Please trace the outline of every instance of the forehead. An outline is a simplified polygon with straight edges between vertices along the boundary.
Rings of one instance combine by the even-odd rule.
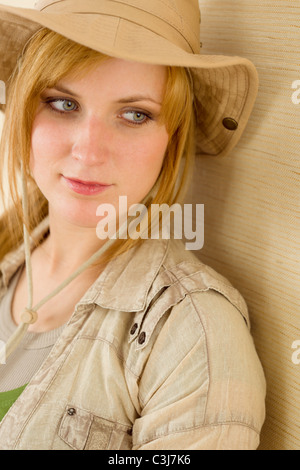
[[[146,95],[159,102],[163,99],[167,76],[167,68],[163,66],[142,63],[113,58],[108,58],[85,69],[81,70],[79,74],[75,71],[61,79],[58,83],[62,86],[72,87],[72,92],[79,94],[90,92],[103,93],[107,96],[121,95],[125,93]]]

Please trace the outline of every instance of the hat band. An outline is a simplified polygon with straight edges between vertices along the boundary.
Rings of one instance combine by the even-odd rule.
[[[177,46],[189,53],[199,54],[200,48],[200,41],[191,41],[197,45],[197,50],[181,31],[168,19],[168,22],[162,17],[148,11],[114,0],[102,0],[100,3],[99,0],[85,0],[83,9],[81,0],[55,0],[49,4],[49,0],[43,0],[37,3],[36,8],[42,11],[46,11],[50,13],[75,13],[83,15],[87,14],[95,15],[95,14],[112,16],[129,21],[145,28],[168,40]],[[149,0],[150,2],[155,0]]]

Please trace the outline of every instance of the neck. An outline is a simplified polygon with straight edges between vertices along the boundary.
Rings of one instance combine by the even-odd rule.
[[[49,274],[65,276],[72,273],[104,245],[105,240],[101,240],[97,237],[95,228],[74,226],[74,225],[65,220],[63,221],[53,217],[50,210],[49,217],[50,234],[41,247],[47,259],[47,267]]]

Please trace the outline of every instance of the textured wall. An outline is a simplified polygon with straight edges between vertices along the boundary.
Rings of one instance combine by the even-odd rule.
[[[237,149],[224,159],[198,159],[193,190],[193,201],[205,204],[205,245],[199,254],[200,258],[228,277],[243,294],[248,304],[252,322],[252,330],[260,357],[264,366],[268,384],[267,409],[267,418],[262,434],[261,449],[300,449],[300,364],[294,363],[296,354],[292,347],[293,342],[300,339],[299,287],[300,275],[300,93],[300,82],[295,90],[291,85],[300,78],[300,1],[294,0],[200,0],[202,16],[202,29],[203,53],[217,53],[247,56],[257,66],[260,78],[260,91],[253,114],[246,131]]]

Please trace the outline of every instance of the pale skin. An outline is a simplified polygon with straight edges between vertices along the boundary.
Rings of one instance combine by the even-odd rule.
[[[33,306],[47,295],[93,254],[104,242],[98,239],[95,230],[98,220],[96,210],[101,203],[109,203],[118,207],[119,196],[128,196],[128,206],[143,200],[153,186],[160,172],[169,138],[166,126],[160,119],[166,80],[166,69],[162,66],[148,65],[116,59],[110,59],[89,70],[83,77],[67,76],[52,89],[46,89],[42,94],[32,128],[31,171],[37,184],[49,202],[50,236],[32,253],[33,293]],[[39,309],[37,322],[29,327],[29,331],[42,332],[56,328],[66,323],[72,314],[76,304],[99,275],[101,269],[93,267],[84,272],[59,294]],[[19,325],[21,314],[27,304],[27,290],[25,269],[23,271],[15,292],[12,307],[12,316],[15,323]],[[70,178],[86,182],[96,182],[106,186],[97,194],[79,194],[70,183]]]

